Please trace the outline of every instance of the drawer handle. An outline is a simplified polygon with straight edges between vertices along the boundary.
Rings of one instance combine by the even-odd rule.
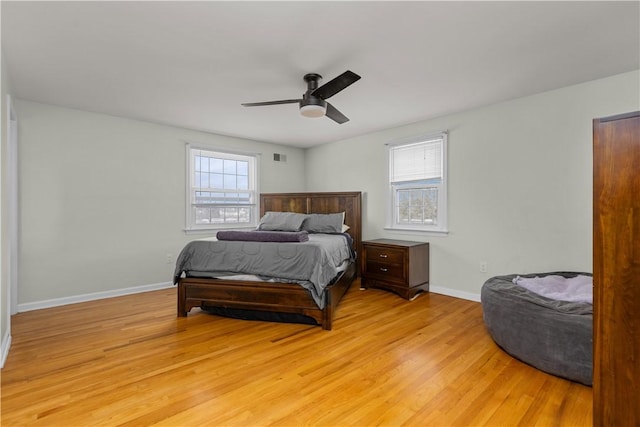
[[[382,267],[381,266],[380,271],[385,272],[389,271],[388,270],[387,268]]]
[[[382,258],[388,258],[388,255],[386,254],[380,254],[379,257]]]

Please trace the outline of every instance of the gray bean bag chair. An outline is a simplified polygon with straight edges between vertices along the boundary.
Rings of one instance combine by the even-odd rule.
[[[545,372],[587,385],[592,385],[593,349],[593,317],[592,304],[581,302],[570,302],[553,300],[537,294],[513,283],[515,275],[495,276],[485,282],[481,290],[481,300],[485,325],[495,342],[510,355]],[[569,278],[581,274],[591,276],[587,273],[561,272],[533,274],[519,274],[524,278],[545,276],[553,274]]]

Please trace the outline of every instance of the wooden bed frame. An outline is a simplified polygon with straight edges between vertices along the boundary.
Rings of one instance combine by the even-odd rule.
[[[334,313],[339,303],[353,281],[360,273],[360,262],[356,259],[341,275],[335,282],[327,287],[325,309],[320,309],[307,290],[296,284],[200,278],[181,278],[178,284],[178,297],[177,306],[178,316],[185,317],[191,308],[205,306],[261,311],[299,314],[313,318],[324,330],[331,330]],[[352,237],[357,256],[361,255],[362,239],[361,192],[322,192],[320,193],[266,193],[260,195],[260,216],[269,211],[305,213],[319,213],[323,214],[345,212],[345,222],[350,228],[347,232]]]

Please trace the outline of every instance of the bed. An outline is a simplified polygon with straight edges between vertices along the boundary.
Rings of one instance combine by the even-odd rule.
[[[552,272],[535,274],[496,276],[486,281],[481,290],[481,300],[485,325],[495,342],[505,351],[516,358],[545,372],[587,385],[592,385],[593,349],[593,316],[592,303],[583,301],[576,297],[574,301],[567,301],[550,298],[515,283],[520,278],[528,279],[560,276],[569,279],[592,276],[588,273],[566,272]]]
[[[289,321],[319,324],[324,330],[331,330],[334,314],[341,300],[359,273],[359,263],[357,259],[361,252],[362,237],[361,200],[361,192],[315,192],[313,193],[265,193],[260,195],[260,214],[262,218],[268,212],[287,212],[305,214],[335,214],[344,212],[344,222],[349,228],[346,232],[351,239],[355,256],[326,287],[320,296],[322,305],[318,303],[310,291],[296,283],[273,281],[235,280],[220,278],[197,277],[189,271],[185,271],[182,277],[176,279],[178,287],[177,306],[177,315],[184,318],[193,307],[198,307],[220,314],[226,314],[241,318],[255,318],[263,320],[278,320],[284,317]]]

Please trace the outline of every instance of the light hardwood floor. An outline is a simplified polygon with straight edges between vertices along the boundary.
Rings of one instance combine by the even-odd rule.
[[[187,318],[176,318],[175,288],[18,314],[12,318],[13,345],[2,373],[2,426],[78,426],[111,425],[140,426],[147,425],[180,426],[220,425],[265,426],[327,425],[504,426],[589,426],[592,422],[592,388],[548,375],[510,357],[494,344],[484,327],[481,304],[436,294],[423,294],[410,303],[384,290],[360,291],[356,281],[339,307],[332,332],[314,326],[237,320],[215,316],[194,309]]]

